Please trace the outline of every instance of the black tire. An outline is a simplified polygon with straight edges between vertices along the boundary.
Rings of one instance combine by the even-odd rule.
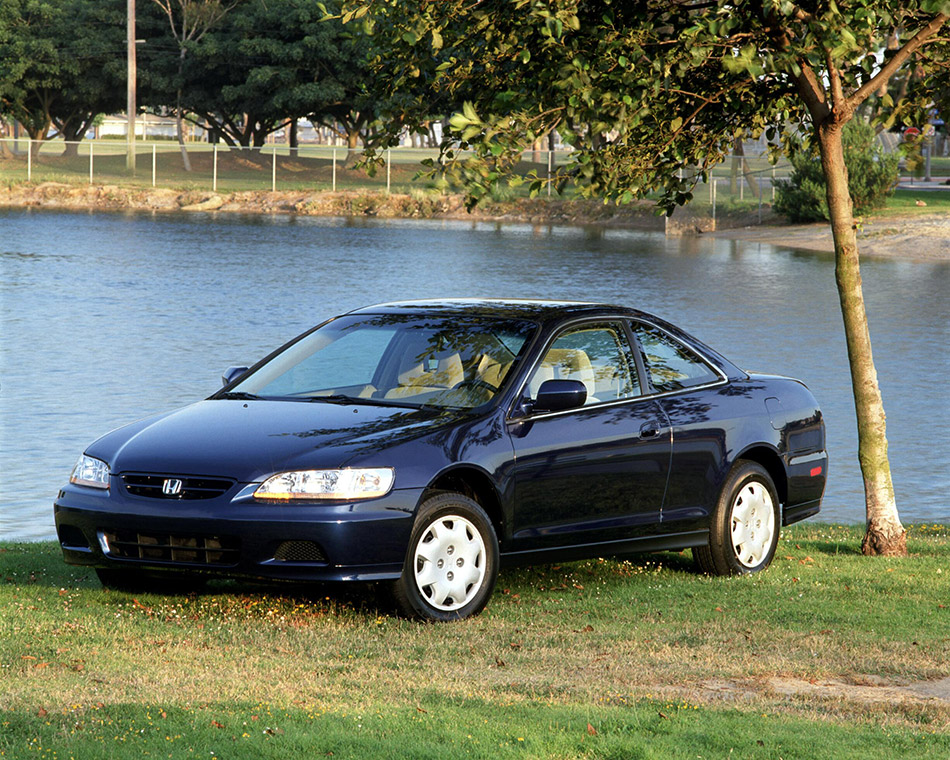
[[[499,553],[497,537],[489,518],[477,502],[461,494],[445,492],[431,497],[420,506],[414,524],[401,577],[394,583],[393,594],[400,611],[407,616],[427,621],[450,622],[476,615],[484,608],[493,590],[498,573]]]
[[[771,477],[763,467],[753,462],[740,460],[733,467],[724,484],[711,520],[709,546],[693,548],[694,561],[702,572],[711,575],[741,575],[763,571],[768,567],[774,556],[780,534],[780,509],[777,491]]]
[[[102,586],[107,589],[128,592],[145,592],[175,594],[182,594],[198,590],[204,586],[206,580],[200,577],[174,574],[160,575],[150,575],[137,568],[96,568],[95,571]]]

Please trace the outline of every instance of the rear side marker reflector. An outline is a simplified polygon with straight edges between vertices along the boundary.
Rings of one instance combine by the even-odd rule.
[[[817,466],[819,467],[815,467],[810,470],[810,476],[812,477],[816,477],[822,474],[822,466]]]

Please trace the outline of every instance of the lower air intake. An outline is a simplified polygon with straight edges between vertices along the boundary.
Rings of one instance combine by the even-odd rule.
[[[279,561],[294,562],[326,562],[326,557],[321,547],[316,542],[296,540],[294,541],[284,541],[278,547],[274,555],[274,559]]]
[[[139,533],[128,531],[104,532],[103,536],[108,547],[108,556],[120,559],[174,563],[224,566],[237,564],[239,557],[239,544],[238,539],[216,536],[182,535],[163,533]]]

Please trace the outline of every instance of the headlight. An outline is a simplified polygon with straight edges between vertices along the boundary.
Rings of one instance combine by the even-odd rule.
[[[394,470],[390,468],[375,468],[371,469],[350,469],[294,471],[277,474],[266,480],[254,493],[255,498],[273,500],[306,499],[339,499],[344,500],[380,497],[389,492],[394,480]]]
[[[108,464],[101,460],[82,454],[70,475],[70,482],[75,484],[108,490],[110,473]]]

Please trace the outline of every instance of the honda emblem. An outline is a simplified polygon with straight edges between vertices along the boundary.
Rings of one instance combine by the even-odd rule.
[[[180,479],[168,478],[170,479],[165,479],[162,488],[162,493],[167,496],[176,496],[181,494],[183,484]]]

